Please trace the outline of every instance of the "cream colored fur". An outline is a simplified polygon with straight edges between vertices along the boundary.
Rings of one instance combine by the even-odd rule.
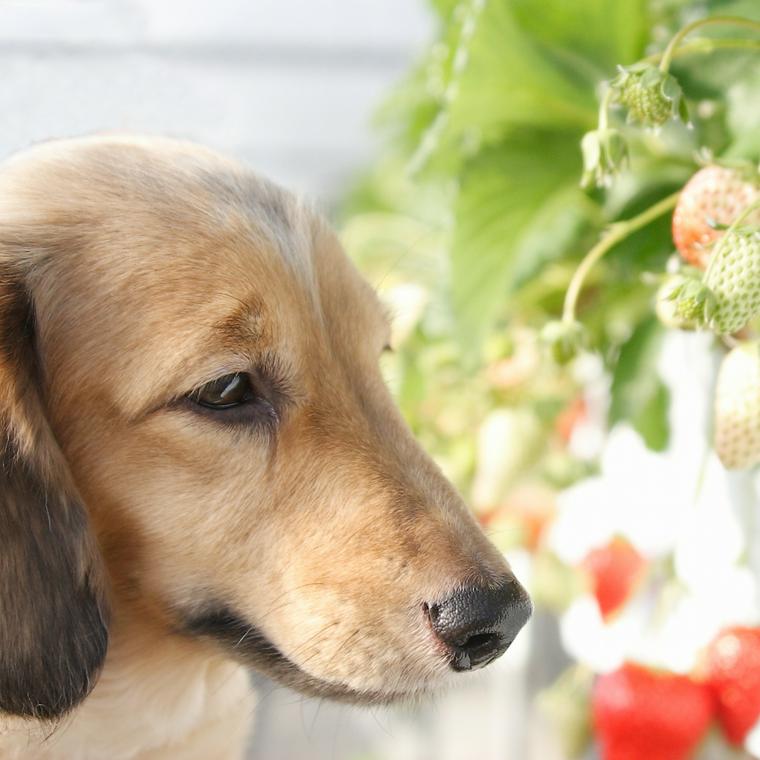
[[[254,708],[245,664],[305,692],[370,704],[425,695],[450,680],[449,658],[430,631],[423,606],[470,582],[493,583],[510,572],[499,552],[487,541],[457,493],[417,444],[391,401],[377,364],[388,338],[388,320],[373,290],[359,275],[322,219],[292,196],[219,155],[193,145],[162,139],[111,136],[48,143],[17,157],[0,170],[0,271],[20,269],[33,304],[42,404],[24,409],[11,388],[0,399],[24,458],[49,451],[38,470],[83,506],[91,537],[71,537],[83,558],[76,567],[110,606],[110,643],[102,672],[92,663],[93,692],[55,724],[0,716],[0,757],[4,760],[234,760],[243,754]],[[252,372],[280,404],[276,428],[223,425],[189,404],[187,395],[223,374]],[[229,609],[256,633],[225,644],[206,630]],[[7,388],[32,386],[21,365],[0,358],[0,377]],[[0,307],[18,297],[13,278],[0,281]]]

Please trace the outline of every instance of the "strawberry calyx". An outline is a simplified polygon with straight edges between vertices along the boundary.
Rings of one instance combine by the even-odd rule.
[[[679,311],[677,299],[684,289],[691,286],[694,278],[679,272],[668,276],[658,289],[655,301],[655,313],[662,324],[668,329],[693,330],[698,327],[698,320],[691,316],[693,309],[688,296],[684,296],[684,302]],[[697,293],[702,293],[700,288]],[[705,300],[709,294],[705,294]],[[696,309],[698,314],[700,309]]]
[[[715,297],[710,288],[706,286],[697,272],[693,270],[675,277],[664,298],[675,303],[675,317],[692,326],[701,326],[708,320],[708,316],[714,308]]]

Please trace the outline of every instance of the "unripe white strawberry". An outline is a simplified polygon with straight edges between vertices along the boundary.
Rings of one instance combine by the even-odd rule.
[[[760,197],[760,177],[756,168],[751,165],[745,167],[733,168],[717,165],[708,165],[696,172],[683,188],[673,214],[672,232],[675,245],[685,262],[704,271],[717,241],[723,234],[718,225],[728,226],[734,222],[744,210]],[[747,217],[747,223],[760,224],[760,208]]]
[[[728,230],[718,244],[709,263],[703,282],[713,296],[705,310],[706,321],[710,328],[721,334],[731,334],[743,328],[756,315],[760,312],[760,230],[755,226],[747,226]]]
[[[738,345],[726,355],[720,367],[715,395],[715,450],[723,465],[729,469],[743,469],[760,462],[760,342],[746,342]]]

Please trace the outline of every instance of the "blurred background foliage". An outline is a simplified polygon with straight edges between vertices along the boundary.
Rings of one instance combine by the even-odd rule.
[[[662,374],[661,356],[666,329],[658,317],[656,294],[673,259],[670,214],[663,214],[620,242],[590,271],[576,313],[588,332],[588,350],[564,367],[552,362],[539,336],[543,326],[561,315],[565,291],[580,261],[614,221],[629,219],[679,190],[706,158],[760,160],[760,67],[757,50],[740,48],[752,31],[720,26],[704,28],[688,39],[704,41],[678,53],[670,70],[683,87],[691,119],[687,124],[673,119],[656,131],[628,125],[621,108],[611,110],[611,125],[624,132],[631,161],[609,189],[581,190],[581,137],[597,125],[600,96],[618,68],[662,53],[674,33],[693,20],[717,14],[760,20],[760,2],[747,0],[433,0],[440,32],[422,60],[384,103],[378,114],[378,127],[385,136],[385,151],[347,197],[343,210],[343,239],[351,254],[389,304],[394,318],[393,352],[383,357],[387,379],[416,435],[466,495],[487,532],[504,551],[529,556],[530,590],[540,610],[560,617],[565,650],[582,665],[566,671],[543,700],[558,722],[568,756],[584,751],[590,732],[589,692],[595,663],[574,651],[571,639],[586,640],[588,628],[573,626],[573,603],[593,591],[599,604],[601,643],[615,637],[614,613],[624,599],[615,583],[647,599],[638,638],[650,631],[657,650],[663,623],[684,599],[689,581],[672,539],[664,550],[614,542],[572,560],[560,559],[547,535],[560,520],[562,494],[575,483],[596,483],[573,499],[579,515],[587,494],[597,493],[603,508],[622,495],[620,535],[636,544],[634,533],[657,535],[657,520],[675,524],[676,503],[687,503],[702,476],[678,482],[665,455],[677,430],[669,425],[695,413]],[[672,637],[664,667],[689,671],[688,621]],[[618,424],[640,435],[641,453],[624,432],[605,459],[606,436]],[[710,374],[692,378],[698,398],[708,399]],[[687,435],[686,459],[699,459],[702,444]],[[731,49],[707,49],[717,37],[737,41]],[[709,339],[698,345],[708,364],[712,357]],[[577,533],[594,533],[594,524],[570,526]],[[704,630],[691,637],[707,641],[713,633]],[[664,496],[656,492],[670,478],[673,482]],[[649,523],[625,533],[635,519]]]
[[[389,301],[396,320],[393,354],[385,358],[388,379],[414,431],[487,520],[508,511],[516,489],[526,484],[538,492],[568,485],[594,469],[593,445],[587,458],[569,454],[566,444],[573,425],[589,412],[582,393],[593,367],[556,368],[542,353],[537,331],[560,313],[565,290],[578,262],[611,221],[628,218],[681,187],[697,167],[697,148],[708,147],[715,155],[757,159],[760,151],[760,68],[751,64],[755,52],[731,50],[677,57],[672,69],[684,88],[694,121],[687,125],[673,121],[656,133],[626,126],[623,114],[613,112],[613,120],[626,134],[631,150],[630,166],[610,190],[586,192],[580,189],[582,135],[596,126],[600,87],[614,76],[617,68],[662,51],[670,37],[688,21],[716,12],[760,19],[760,4],[753,0],[478,0],[433,0],[440,28],[438,39],[378,112],[378,125],[387,137],[385,153],[356,186],[344,205],[344,240],[355,260]],[[653,450],[664,449],[668,440],[668,391],[654,369],[663,330],[653,312],[657,280],[673,251],[669,217],[665,215],[618,244],[591,275],[579,303],[579,316],[590,332],[590,347],[602,362],[601,380],[607,383],[606,424],[629,421]],[[526,527],[522,516],[500,537],[505,544],[524,540]],[[741,37],[750,33],[717,27],[698,35]]]

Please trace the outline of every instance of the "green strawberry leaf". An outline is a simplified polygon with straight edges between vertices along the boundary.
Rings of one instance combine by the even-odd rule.
[[[755,63],[739,81],[733,82],[726,92],[727,109],[726,121],[734,140],[730,147],[725,154],[733,158],[742,157],[750,158],[756,161],[760,158],[760,131],[755,127],[760,121],[760,69]]]
[[[506,309],[508,294],[518,279],[524,280],[527,273],[534,274],[540,267],[540,262],[562,254],[576,237],[591,206],[577,186],[581,168],[576,136],[572,133],[521,133],[499,147],[486,149],[466,165],[454,209],[454,232],[451,254],[451,290],[454,309],[466,346],[472,348],[481,336]],[[560,208],[572,208],[576,216],[555,228],[552,220],[561,216]]]
[[[553,125],[559,127],[574,127],[580,130],[591,128],[595,124],[597,105],[591,72],[583,81],[570,67],[560,66],[546,56],[546,46],[543,40],[526,31],[517,18],[511,3],[490,2],[475,17],[475,29],[466,47],[466,62],[459,74],[455,96],[448,107],[448,131],[457,136],[466,130],[476,128],[487,140],[512,128],[530,125]],[[594,79],[600,73],[592,66]],[[579,53],[575,56],[583,61],[583,55]]]
[[[609,77],[618,63],[630,63],[642,55],[647,41],[649,16],[647,0],[575,0],[571,5],[564,0],[545,0],[538,15],[535,11],[535,1],[489,2],[471,0],[461,5],[443,36],[448,42],[450,52],[446,87],[439,117],[430,124],[413,163],[415,170],[439,165],[440,154],[470,156],[480,145],[499,141],[512,131],[532,127],[543,129],[578,130],[578,136],[596,126],[598,105],[597,90],[599,82]]]
[[[638,325],[630,337],[622,346],[613,374],[609,420],[610,426],[621,421],[627,421],[638,431],[649,448],[659,451],[666,447],[669,439],[668,411],[669,407],[669,391],[657,374],[656,366],[660,351],[663,334],[662,327],[655,317],[649,317]]]
[[[557,66],[571,68],[578,65],[572,60],[582,55],[601,73],[596,80],[608,78],[619,64],[629,64],[640,58],[649,39],[649,0],[617,0],[613,4],[607,0],[576,0],[570,3],[565,0],[542,0],[538,14],[536,0],[513,0],[499,4],[511,6],[512,12],[524,30],[545,45],[546,53],[553,58]],[[588,64],[582,74],[591,73]]]
[[[636,417],[632,419],[633,426],[642,437],[649,448],[656,451],[663,451],[668,445],[670,432],[668,418],[668,413],[670,405],[670,393],[668,387],[657,377],[652,392]]]

